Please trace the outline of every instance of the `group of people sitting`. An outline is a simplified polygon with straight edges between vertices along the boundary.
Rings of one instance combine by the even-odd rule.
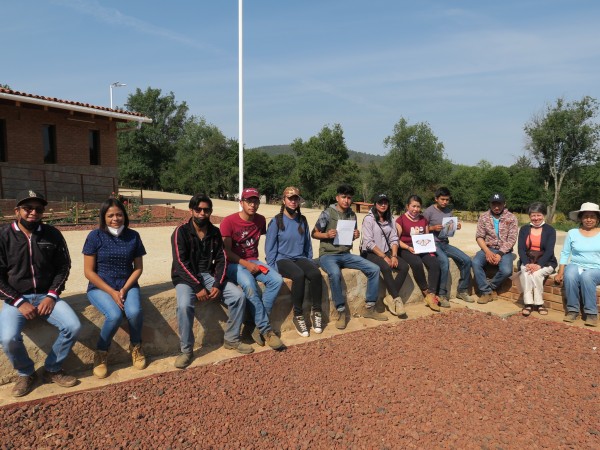
[[[190,219],[176,228],[171,236],[172,260],[171,277],[176,290],[180,353],[174,365],[182,370],[192,362],[194,345],[193,320],[197,302],[220,301],[229,309],[224,335],[224,347],[247,355],[255,349],[241,340],[242,329],[260,346],[268,345],[277,350],[285,347],[273,329],[270,316],[284,278],[290,278],[294,327],[300,336],[308,337],[311,329],[318,334],[326,327],[322,311],[322,276],[319,267],[327,274],[336,312],[335,327],[345,329],[348,321],[341,271],[344,267],[360,270],[367,278],[363,317],[384,322],[389,318],[376,310],[381,274],[387,290],[383,302],[392,315],[407,316],[400,293],[410,268],[426,304],[434,311],[450,307],[448,287],[449,259],[455,260],[460,272],[456,298],[472,303],[476,300],[469,294],[472,267],[479,293],[478,304],[493,300],[502,282],[513,273],[513,246],[518,242],[520,279],[523,290],[523,315],[528,316],[534,309],[541,315],[547,314],[543,299],[543,281],[560,264],[555,282],[564,282],[567,301],[566,322],[576,321],[582,299],[586,325],[597,326],[596,286],[600,283],[600,211],[597,204],[585,203],[570,216],[581,223],[579,228],[569,231],[559,263],[553,255],[557,232],[543,220],[547,209],[539,202],[529,207],[530,223],[519,230],[516,217],[506,209],[505,199],[499,192],[490,198],[490,209],[480,216],[475,237],[480,249],[473,259],[448,242],[454,230],[462,227],[450,208],[451,194],[446,187],[435,192],[435,203],[422,212],[422,199],[415,195],[409,196],[404,213],[394,220],[390,208],[390,200],[384,192],[377,195],[362,224],[362,238],[352,206],[354,189],[348,184],[338,186],[336,200],[321,213],[312,230],[301,210],[300,190],[292,186],[285,188],[280,212],[267,225],[265,217],[257,213],[261,200],[257,188],[246,188],[241,192],[240,211],[225,217],[218,228],[211,223],[212,200],[204,194],[194,195],[189,202]],[[15,211],[16,221],[0,229],[0,298],[5,302],[0,313],[0,344],[19,376],[11,394],[18,398],[30,392],[38,375],[23,343],[22,329],[27,321],[40,317],[59,329],[59,334],[44,362],[43,380],[67,387],[74,386],[78,379],[64,372],[61,366],[77,339],[81,325],[76,313],[60,296],[72,266],[66,242],[59,230],[42,222],[47,201],[41,193],[30,189],[18,195]],[[89,280],[87,291],[89,302],[105,316],[94,354],[93,374],[100,379],[108,376],[108,358],[111,341],[125,317],[128,324],[133,368],[144,369],[147,363],[142,346],[143,314],[138,281],[142,273],[145,250],[139,234],[130,228],[127,210],[119,200],[110,197],[99,208],[99,227],[89,233],[83,247],[85,277]],[[306,318],[303,305],[307,280],[312,311]],[[266,234],[265,262],[259,258],[259,239]],[[313,259],[312,239],[319,240],[319,259]],[[360,255],[352,254],[353,241],[361,238]],[[486,265],[498,268],[492,279],[487,279]]]

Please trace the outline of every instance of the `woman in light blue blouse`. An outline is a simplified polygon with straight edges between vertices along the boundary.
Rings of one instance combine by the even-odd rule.
[[[583,302],[583,311],[586,315],[585,324],[589,326],[597,326],[598,320],[598,307],[596,299],[596,288],[600,283],[600,207],[596,204],[588,202],[581,205],[580,210],[570,212],[570,219],[580,221],[580,227],[569,231],[565,240],[564,246],[560,256],[560,265],[558,273],[555,277],[555,282],[560,283],[564,281],[565,292],[567,301],[567,313],[564,319],[565,322],[574,322],[578,317],[580,310],[580,295]]]
[[[323,328],[321,307],[322,287],[322,276],[320,270],[313,261],[312,243],[308,224],[305,217],[300,213],[300,189],[291,186],[284,189],[281,212],[270,221],[267,231],[265,247],[266,261],[269,266],[277,269],[281,276],[292,280],[291,295],[293,306],[293,323],[298,334],[303,337],[309,337],[309,330],[303,312],[303,303],[305,288],[305,279],[310,282],[309,293],[312,303],[312,323],[315,333],[321,333]]]
[[[138,280],[143,270],[142,258],[146,252],[138,232],[128,228],[129,220],[125,207],[117,199],[109,198],[100,206],[99,221],[99,228],[90,232],[83,247],[84,261],[84,273],[89,282],[87,296],[90,301],[106,318],[101,330],[94,359],[94,375],[99,378],[105,378],[108,374],[107,358],[110,344],[124,317],[128,320],[130,339],[130,350],[134,367],[138,369],[146,368],[146,361],[141,345],[141,338],[143,318],[140,300],[140,291]]]

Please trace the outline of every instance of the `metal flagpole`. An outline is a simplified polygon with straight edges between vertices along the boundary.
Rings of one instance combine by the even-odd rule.
[[[243,125],[243,0],[238,0],[238,54],[239,58],[238,65],[238,78],[239,102],[238,106],[239,136],[239,189],[240,201],[241,199],[241,195],[244,185],[243,179],[244,165],[244,161],[243,148],[244,144]]]

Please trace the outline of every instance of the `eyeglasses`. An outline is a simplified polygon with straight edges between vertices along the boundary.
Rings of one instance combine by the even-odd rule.
[[[208,214],[209,214],[212,212],[212,208],[207,208],[198,207],[194,208],[191,208],[197,213],[205,212],[203,213]]]
[[[256,204],[254,205],[260,204],[260,200],[255,198],[249,198],[247,199],[243,199],[243,201],[249,204]]]
[[[26,212],[28,214],[29,214],[34,211],[39,214],[43,214],[45,210],[45,207],[43,206],[39,206],[35,207],[31,205],[23,205],[18,207],[20,208]]]

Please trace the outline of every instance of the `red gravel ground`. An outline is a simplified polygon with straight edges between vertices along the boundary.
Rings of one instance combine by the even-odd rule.
[[[0,408],[0,448],[210,448],[251,449],[358,448],[381,449],[411,448],[490,449],[559,448],[600,448],[600,333],[520,316],[505,320],[466,309],[415,320],[404,321],[295,346],[279,353],[271,351],[236,358],[214,365],[173,372],[89,391]]]

